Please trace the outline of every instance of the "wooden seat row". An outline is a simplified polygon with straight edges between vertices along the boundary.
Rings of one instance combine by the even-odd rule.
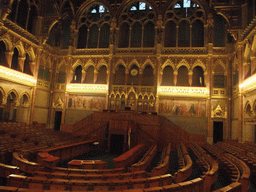
[[[12,164],[18,167],[19,167],[20,170],[24,172],[32,174],[36,171],[39,170],[40,166],[38,163],[28,161],[28,160],[23,157],[23,155],[18,153],[19,152],[15,152],[14,151],[13,156]]]
[[[144,143],[140,143],[131,149],[114,159],[112,160],[116,168],[127,167],[128,167],[135,163],[138,158],[143,155],[148,148],[148,145]]]
[[[246,150],[243,149],[239,147],[237,147],[225,142],[217,142],[219,143],[214,144],[218,147],[231,154],[238,157],[242,157],[246,156]]]
[[[65,145],[57,147],[51,148],[46,149],[39,153],[38,152],[37,158],[37,162],[44,166],[48,168],[54,168],[59,161],[63,161],[69,159],[71,159],[79,155],[81,155],[91,150],[93,143],[97,140],[89,140],[87,141]]]
[[[206,143],[202,145],[205,149],[211,153],[213,153],[216,158],[218,158],[219,163],[220,167],[224,170],[226,170],[226,172],[229,176],[231,180],[231,184],[228,186],[222,187],[224,188],[219,190],[224,190],[225,188],[229,188],[232,183],[232,185],[235,183],[239,182],[241,185],[241,191],[247,191],[249,187],[249,183],[250,171],[249,167],[242,161],[231,154],[223,152],[223,150],[214,145],[211,145]],[[232,189],[233,191],[233,187],[231,187]],[[217,153],[220,152],[220,154]]]
[[[50,170],[53,172],[61,173],[72,174],[85,174],[83,175],[88,174],[104,174],[108,173],[106,174],[117,173],[123,173],[127,170],[123,167],[123,168],[104,169],[82,169],[66,168],[56,167]]]
[[[148,186],[145,188],[138,187],[135,185],[139,185],[141,184],[129,185],[121,187],[121,185],[117,187],[116,186],[108,188],[106,188],[111,190],[109,191],[118,192],[180,192],[180,191],[184,192],[199,191],[203,191],[202,185],[203,183],[203,179],[199,178],[196,179],[176,184],[165,184],[164,182],[162,186]],[[80,187],[74,187],[68,188],[70,187],[64,188],[56,186],[58,185],[53,185],[48,188],[48,186],[45,186],[44,189],[37,188],[37,189],[28,188],[24,188],[27,186],[21,187],[0,186],[0,188],[1,192],[47,192],[63,192],[68,191],[79,192],[84,191],[89,189],[89,190],[93,192],[95,191],[99,192],[108,191],[110,190],[105,190],[104,187],[100,187],[100,184],[96,187],[93,186],[89,187],[84,187],[84,182],[80,182]],[[125,180],[124,183],[126,183]]]
[[[139,162],[132,165],[131,170],[132,172],[146,170],[150,165],[153,159],[157,152],[157,145],[155,145],[151,147]]]
[[[142,178],[146,178],[150,175],[145,171],[128,172],[124,173],[110,173],[106,172],[101,174],[95,174],[91,173],[83,174],[72,173],[56,172],[47,172],[37,171],[34,175],[34,177],[38,177],[42,178],[42,177],[50,179],[53,178],[59,179],[74,180],[95,180],[110,181],[114,179],[114,180],[133,179]]]
[[[250,168],[241,160],[237,158],[230,154],[226,153],[225,155],[225,159],[226,158],[232,162],[232,163],[236,165],[236,166],[239,170],[240,172],[240,176],[239,181],[242,185],[242,190],[240,191],[244,192],[248,191],[250,183],[249,180],[251,172],[250,173]]]
[[[164,149],[162,153],[160,162],[159,162],[158,166],[154,167],[151,172],[151,175],[154,176],[162,175],[167,173],[169,169],[169,161],[171,149],[171,143],[169,143]]]
[[[177,148],[179,159],[179,161],[180,169],[175,173],[174,178],[175,182],[178,183],[183,181],[187,179],[190,175],[192,171],[192,165],[193,163],[188,153],[186,148],[182,142]]]
[[[217,179],[218,175],[218,171],[219,167],[217,161],[216,161],[209,155],[196,143],[191,143],[190,148],[192,150],[195,155],[197,159],[197,163],[203,173],[202,178],[204,178],[204,191],[206,192],[210,192],[212,184],[214,184]]]
[[[19,175],[12,174],[8,176],[7,182],[7,186],[13,187],[33,189],[44,190],[56,190],[83,191],[87,191],[87,190],[91,191],[93,190],[98,191],[105,190],[105,191],[114,190],[140,189],[146,188],[159,187],[168,185],[172,184],[172,175],[168,174],[160,176],[145,178],[125,179],[119,180],[121,179],[115,179],[107,181],[101,180],[77,180],[73,179],[69,180],[65,179],[59,179],[53,178],[49,179],[44,177],[31,177]]]

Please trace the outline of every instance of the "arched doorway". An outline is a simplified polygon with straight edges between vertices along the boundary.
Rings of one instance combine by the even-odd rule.
[[[4,114],[3,121],[14,121],[15,123],[16,119],[17,111],[16,107],[16,103],[17,97],[15,93],[13,92],[12,92],[8,95],[7,99],[7,103],[5,107],[4,108]]]

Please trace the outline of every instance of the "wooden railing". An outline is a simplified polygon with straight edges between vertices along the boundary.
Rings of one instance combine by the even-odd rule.
[[[180,169],[175,173],[174,178],[175,182],[178,183],[183,181],[187,179],[190,175],[192,171],[192,161],[188,153],[186,148],[182,142],[177,148],[179,157],[179,161]]]
[[[136,162],[138,163],[132,165],[131,170],[132,172],[146,170],[150,165],[153,159],[157,152],[157,145],[153,145],[155,146],[152,146],[139,162]]]
[[[171,147],[171,143],[169,143],[163,151],[161,157],[161,159],[158,166],[153,168],[151,172],[152,177],[153,176],[157,176],[162,175],[167,173],[169,168],[169,162]]]

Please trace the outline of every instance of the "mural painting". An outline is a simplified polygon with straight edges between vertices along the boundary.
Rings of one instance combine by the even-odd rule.
[[[206,101],[194,101],[176,100],[160,100],[159,103],[159,112],[162,114],[170,115],[187,116],[192,116],[205,117],[206,115]]]
[[[70,95],[69,98],[68,103],[68,107],[71,108],[87,110],[98,111],[105,109],[106,102],[106,98],[105,97],[95,96],[88,96],[74,95]]]

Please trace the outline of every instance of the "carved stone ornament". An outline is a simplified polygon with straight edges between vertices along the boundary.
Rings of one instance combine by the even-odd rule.
[[[63,103],[63,101],[59,96],[56,101],[54,103],[53,107],[56,108],[63,108],[64,101]]]
[[[223,110],[219,104],[218,104],[216,108],[214,110],[213,108],[212,114],[213,112],[213,117],[214,117],[217,118],[215,117],[219,118],[222,117],[220,118],[224,118],[225,117],[225,113],[224,108]]]

